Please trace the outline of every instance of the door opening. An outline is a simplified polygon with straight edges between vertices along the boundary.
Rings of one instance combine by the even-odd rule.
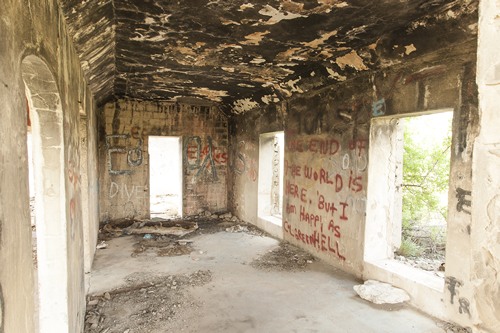
[[[67,219],[70,209],[65,191],[63,120],[63,111],[60,97],[55,78],[43,60],[35,56],[27,56],[22,63],[23,76],[28,107],[28,130],[27,143],[28,147],[30,194],[32,206],[32,225],[36,236],[34,258],[36,262],[37,295],[36,310],[38,314],[38,331],[43,332],[59,332],[68,331],[68,297],[75,291],[68,289],[68,281],[73,280],[75,271],[68,269],[68,229]]]
[[[148,146],[149,158],[149,173],[150,195],[150,217],[171,218],[182,217],[182,160],[181,137],[149,136]]]
[[[261,134],[260,139],[259,154],[258,199],[258,214],[259,218],[263,218],[281,226],[283,198],[283,179],[284,157],[284,132],[269,133]]]

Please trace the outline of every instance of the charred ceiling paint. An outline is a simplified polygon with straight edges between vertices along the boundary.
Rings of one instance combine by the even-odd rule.
[[[465,35],[475,36],[477,0],[417,0],[413,1],[385,0],[368,2],[364,0],[269,0],[254,2],[239,0],[198,0],[186,1],[156,0],[108,0],[80,2],[75,0],[61,0],[83,64],[98,102],[113,98],[130,98],[142,100],[174,100],[176,96],[199,97],[218,102],[228,111],[236,113],[245,112],[249,107],[248,100],[261,106],[274,100],[275,93],[284,97],[352,78],[362,71],[375,70],[396,64],[439,45],[456,42]],[[402,46],[391,41],[407,40]]]

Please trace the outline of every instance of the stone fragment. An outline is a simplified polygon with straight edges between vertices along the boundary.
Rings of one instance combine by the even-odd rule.
[[[353,288],[360,297],[376,304],[396,304],[404,302],[411,300],[409,296],[403,289],[396,288],[389,284],[373,280],[368,280],[362,285],[357,285],[353,287]]]

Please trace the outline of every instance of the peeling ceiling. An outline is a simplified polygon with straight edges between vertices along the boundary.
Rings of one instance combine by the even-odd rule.
[[[61,0],[85,70],[98,102],[121,98],[148,100],[175,100],[182,97],[197,97],[220,103],[223,108],[233,113],[242,113],[259,106],[277,102],[294,94],[346,80],[364,71],[377,69],[399,63],[420,53],[461,41],[464,35],[474,37],[476,33],[477,0],[261,0],[257,1],[231,0],[196,0],[182,1],[160,0]]]

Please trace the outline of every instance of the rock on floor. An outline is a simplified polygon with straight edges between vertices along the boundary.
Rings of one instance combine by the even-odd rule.
[[[373,280],[368,280],[362,285],[357,285],[352,287],[360,297],[376,304],[395,304],[405,302],[410,300],[409,296],[403,289],[396,288],[389,284]]]

